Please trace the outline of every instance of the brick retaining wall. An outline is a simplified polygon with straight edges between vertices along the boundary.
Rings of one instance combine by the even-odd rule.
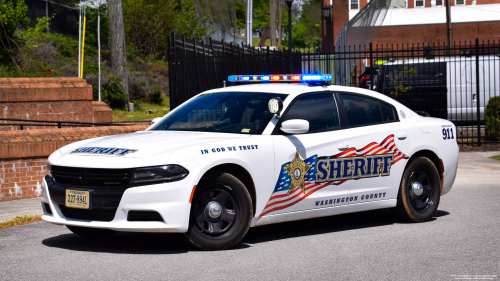
[[[0,118],[30,119],[35,120],[64,121],[85,122],[108,123],[112,122],[112,110],[105,103],[93,101],[92,90],[92,86],[86,83],[86,80],[75,77],[63,77],[61,78],[0,78]],[[11,130],[18,130],[20,126],[0,126],[0,131]],[[25,126],[25,129],[29,129],[44,128],[40,126]],[[0,121],[0,123],[18,123],[9,121]]]
[[[23,131],[0,131],[0,202],[9,200],[24,199],[41,196],[41,180],[46,174],[46,169],[45,167],[48,156],[53,152],[65,145],[81,140],[97,137],[120,134],[129,133],[146,129],[150,124],[142,125],[119,126],[113,127],[89,127],[35,130]]]

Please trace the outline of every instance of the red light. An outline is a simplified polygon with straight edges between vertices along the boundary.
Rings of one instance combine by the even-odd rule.
[[[271,76],[271,80],[276,81],[282,80],[281,79],[281,77],[279,76]]]
[[[361,77],[361,83],[363,83],[369,79],[369,77],[364,76],[366,77]]]
[[[291,76],[291,80],[293,80],[297,81],[301,80],[301,76],[297,75],[293,75],[295,76]]]

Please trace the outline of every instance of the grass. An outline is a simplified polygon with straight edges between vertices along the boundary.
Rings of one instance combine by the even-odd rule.
[[[136,120],[142,120],[165,116],[170,110],[170,104],[169,97],[164,97],[161,104],[150,104],[146,103],[134,104],[134,112],[129,112],[125,110],[121,109],[113,109],[113,121]]]
[[[499,160],[500,162],[500,155],[495,155],[497,156],[491,156],[490,158],[495,160]]]
[[[0,230],[11,227],[16,226],[27,224],[35,222],[41,221],[41,215],[23,215],[25,216],[15,218],[6,222],[0,223]]]

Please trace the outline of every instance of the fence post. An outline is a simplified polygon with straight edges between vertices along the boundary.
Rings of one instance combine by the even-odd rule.
[[[223,66],[224,74],[223,79],[227,79],[228,75],[227,74],[227,65],[226,61],[225,44],[224,39],[222,39],[222,51],[224,63],[224,68]]]
[[[374,87],[373,70],[373,52],[372,43],[369,44],[370,58],[370,88],[372,91]]]
[[[183,45],[183,58],[182,56],[183,63],[183,76],[184,80],[183,80],[185,91],[184,89],[183,97],[185,97],[187,98],[182,101],[176,101],[179,103],[175,105],[177,106],[179,105],[183,102],[188,99],[189,94],[188,89],[188,85],[187,80],[188,82],[187,76],[187,72],[186,70],[187,66],[186,49],[185,40],[185,36],[183,33],[182,37]]]
[[[212,50],[212,55],[214,70],[215,79],[216,83],[215,83],[217,88],[218,80],[219,82],[218,77],[217,73],[218,73],[216,65],[216,58],[213,46],[212,39],[213,38],[209,37],[211,52]]]
[[[205,71],[207,86],[206,84],[207,88],[205,89],[202,90],[204,91],[209,90],[210,88],[210,80],[209,75],[208,64],[207,59],[205,53],[205,45],[204,41],[202,41],[203,57],[203,59],[205,67]]]
[[[268,73],[271,74],[271,63],[270,59],[269,46],[267,46],[267,58],[266,56],[268,63]]]
[[[168,70],[169,88],[169,95],[171,100],[172,98],[173,92],[172,75],[174,72],[172,68],[173,62],[172,64],[171,47],[171,41],[172,37],[170,36],[168,37],[167,56]]]
[[[478,142],[478,146],[481,146],[481,141],[480,120],[480,96],[479,75],[479,40],[480,39],[476,38],[476,44],[475,48],[476,56],[476,100],[477,120],[477,128]]]
[[[196,81],[198,92],[199,93],[201,93],[200,85],[199,72],[199,63],[197,55],[197,50],[196,37],[194,37],[193,40],[193,49],[195,57],[195,68],[196,74],[195,72]]]

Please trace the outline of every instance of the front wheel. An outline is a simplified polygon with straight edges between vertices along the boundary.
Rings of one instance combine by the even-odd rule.
[[[220,250],[227,249],[232,247],[241,241],[248,231],[253,215],[253,210],[251,198],[244,184],[231,174],[225,173],[217,173],[212,175],[206,180],[198,186],[192,202],[189,226],[186,236],[190,243],[199,248],[205,250]]]
[[[403,175],[398,195],[396,207],[392,209],[393,213],[399,218],[411,222],[422,222],[429,221],[435,213],[438,207],[441,193],[439,173],[436,167],[430,159],[425,157],[419,157],[410,162]]]

